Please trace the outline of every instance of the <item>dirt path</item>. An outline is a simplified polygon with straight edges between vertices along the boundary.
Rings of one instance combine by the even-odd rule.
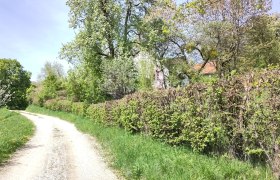
[[[97,145],[93,138],[83,134],[77,130],[73,124],[53,117],[42,115],[38,115],[25,112],[20,113],[33,121],[37,128],[35,136],[25,145],[25,147],[18,151],[6,165],[0,168],[0,180],[73,180],[106,180],[117,179],[116,175],[109,169],[100,155],[97,150]]]

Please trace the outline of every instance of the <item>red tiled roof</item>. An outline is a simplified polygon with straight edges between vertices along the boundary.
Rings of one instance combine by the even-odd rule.
[[[203,69],[202,68],[201,74],[207,75],[211,74],[215,74],[217,70],[216,67],[216,63],[212,61],[211,61],[207,63],[206,64]],[[194,69],[198,71],[202,67],[203,63],[198,64],[194,65]]]

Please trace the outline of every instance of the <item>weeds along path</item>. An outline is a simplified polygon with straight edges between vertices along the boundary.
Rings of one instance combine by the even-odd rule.
[[[98,146],[94,139],[89,136],[83,134],[77,130],[73,124],[53,117],[22,112],[20,113],[25,116],[32,121],[33,121],[36,126],[36,131],[35,135],[23,148],[16,152],[14,156],[4,166],[0,167],[0,180],[51,180],[69,180],[73,179],[90,180],[94,179],[103,180],[117,179],[117,176],[108,168],[103,159],[98,152],[97,148]]]

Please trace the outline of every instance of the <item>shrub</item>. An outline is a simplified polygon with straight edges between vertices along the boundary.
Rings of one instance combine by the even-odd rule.
[[[102,103],[98,104],[93,104],[88,107],[86,112],[86,116],[95,122],[102,122],[106,119],[105,115],[106,117],[105,110],[105,105]]]
[[[46,109],[54,110],[54,111],[58,110],[57,101],[59,100],[55,99],[50,99],[52,100],[48,100],[44,103],[44,107],[48,108]]]
[[[72,112],[72,102],[68,100],[58,100],[56,104],[57,106],[57,110],[62,111],[68,112]]]
[[[101,122],[108,125],[117,125],[133,133],[141,133],[174,145],[181,145],[190,146],[196,151],[213,154],[226,154],[232,157],[259,163],[268,162],[277,176],[280,176],[280,86],[280,70],[274,69],[269,69],[256,73],[250,73],[246,75],[232,77],[208,84],[196,83],[180,89],[170,89],[162,91],[142,92],[125,96],[122,100],[110,101],[99,104],[92,104],[87,108],[86,115],[94,121]],[[45,103],[46,107],[51,109],[68,110],[66,107],[61,108],[58,102],[52,100]],[[65,102],[62,104],[71,104]]]
[[[86,115],[86,111],[88,106],[86,103],[80,102],[73,102],[72,105],[72,109],[71,109],[73,113],[74,113],[81,116],[85,116]]]

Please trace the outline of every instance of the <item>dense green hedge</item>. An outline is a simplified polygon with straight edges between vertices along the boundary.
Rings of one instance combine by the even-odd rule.
[[[195,151],[199,151],[207,153],[222,154],[241,159],[259,162],[264,162],[268,161],[275,173],[280,172],[280,149],[279,145],[280,141],[280,70],[272,69],[246,75],[233,77],[215,82],[211,85],[201,84],[193,84],[184,89],[171,89],[164,91],[145,92],[129,95],[120,100],[97,104],[79,106],[79,110],[77,110],[78,104],[64,100],[62,101],[50,100],[45,103],[46,107],[53,110],[72,111],[78,114],[86,115],[94,121],[98,121],[110,125],[117,125],[133,133],[142,133],[164,141],[174,145],[182,145],[191,146]]]

